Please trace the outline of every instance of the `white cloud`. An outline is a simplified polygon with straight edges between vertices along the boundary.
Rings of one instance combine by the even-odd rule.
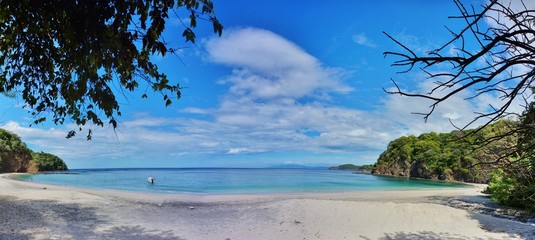
[[[247,151],[247,149],[243,148],[232,148],[226,153],[229,154],[237,154],[242,153]]]
[[[334,92],[345,93],[350,92],[352,88],[344,84],[340,78],[344,74],[338,69],[326,68],[321,65],[317,59],[305,52],[295,44],[270,31],[253,28],[244,28],[246,29],[231,30],[221,38],[212,38],[206,44],[206,48],[211,61],[233,67],[232,74],[226,78],[223,82],[231,85],[230,93],[238,96],[266,100],[271,100],[284,98],[319,97],[326,92]]]
[[[310,55],[305,53],[300,47],[276,34],[267,30],[252,28],[244,28],[246,29],[230,30],[221,38],[212,38],[207,42],[206,47],[211,60],[219,63],[248,68],[265,73],[272,71],[279,71],[287,69],[299,69],[304,65],[308,67],[318,64],[317,60]]]
[[[359,33],[352,36],[352,39],[356,44],[361,45],[368,47],[375,48],[378,46],[363,33]]]

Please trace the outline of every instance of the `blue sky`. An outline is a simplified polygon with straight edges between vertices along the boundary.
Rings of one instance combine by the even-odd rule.
[[[123,114],[116,132],[110,127],[93,127],[94,139],[86,142],[83,136],[68,140],[64,137],[72,125],[57,126],[50,123],[29,127],[31,120],[25,110],[20,109],[20,99],[3,98],[0,107],[0,126],[19,134],[33,150],[53,153],[64,159],[70,168],[121,167],[262,167],[291,163],[311,165],[368,164],[375,162],[389,142],[401,136],[432,131],[442,132],[454,130],[450,120],[460,125],[471,120],[474,112],[486,106],[492,97],[466,102],[462,93],[441,105],[426,124],[420,116],[410,113],[428,110],[429,102],[385,94],[381,88],[391,89],[390,77],[400,81],[401,87],[411,91],[426,90],[431,86],[422,73],[396,74],[399,69],[389,66],[395,58],[384,58],[382,52],[401,50],[381,32],[387,32],[419,53],[437,48],[451,36],[443,26],[458,29],[463,22],[447,18],[459,14],[452,1],[428,1],[420,0],[394,1],[220,1],[215,0],[216,14],[225,27],[222,38],[212,34],[209,22],[197,28],[197,43],[182,50],[178,57],[172,55],[153,57],[160,69],[184,87],[181,100],[166,108],[159,94],[149,94],[149,99],[141,99],[141,91],[119,97]],[[170,19],[165,34],[166,41],[183,47],[182,28],[177,19]],[[484,1],[463,1],[479,7]]]

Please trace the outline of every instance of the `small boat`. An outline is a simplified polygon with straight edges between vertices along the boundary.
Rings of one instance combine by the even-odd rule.
[[[147,179],[148,183],[153,184],[154,184],[154,180],[156,180],[152,177],[150,175]]]

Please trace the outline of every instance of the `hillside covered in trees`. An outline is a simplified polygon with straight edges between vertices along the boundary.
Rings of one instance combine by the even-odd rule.
[[[15,134],[3,129],[0,129],[0,173],[13,172],[28,172],[33,173],[43,171],[48,171],[69,170],[62,159],[52,154],[41,152],[34,152],[28,148],[24,142]]]
[[[495,141],[489,142],[488,139],[506,132],[514,122],[503,120],[488,126],[480,130],[453,131],[449,133],[425,133],[418,136],[404,136],[390,142],[386,150],[380,156],[372,171],[374,174],[440,180],[449,180],[480,183],[486,183],[490,180],[491,174],[497,168],[495,164],[490,164],[496,161],[496,152],[505,149],[515,141],[505,138]]]
[[[504,205],[523,208],[535,212],[535,170],[534,133],[532,129],[535,113],[535,103],[532,103],[529,111],[518,121],[501,120],[484,128],[446,133],[425,133],[418,136],[404,136],[390,142],[386,150],[380,156],[372,171],[373,174],[439,180],[450,180],[490,184],[485,192],[491,195],[492,199]]]

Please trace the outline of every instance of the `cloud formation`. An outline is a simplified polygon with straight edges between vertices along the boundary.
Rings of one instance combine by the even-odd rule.
[[[234,130],[230,133],[234,140],[240,139],[227,153],[234,154],[252,150],[263,151],[291,151],[328,152],[351,151],[360,144],[350,134],[358,127],[359,111],[331,106],[329,102],[330,94],[347,94],[353,89],[343,82],[343,70],[323,67],[320,62],[293,43],[270,31],[252,28],[232,30],[227,36],[221,39],[215,38],[207,42],[206,47],[209,58],[213,62],[226,65],[231,68],[231,74],[221,83],[228,86],[228,94],[223,97],[219,106],[213,113],[215,120],[213,124]],[[317,132],[317,136],[310,136],[305,133],[310,131]]]
[[[352,39],[356,44],[368,47],[375,48],[378,46],[363,33],[359,33],[352,36]]]
[[[287,98],[294,99],[313,96],[328,92],[348,93],[353,89],[341,81],[340,76],[342,76],[341,70],[323,67],[318,60],[304,51],[295,44],[270,31],[254,28],[244,28],[246,29],[231,30],[221,38],[212,38],[206,44],[206,48],[209,58],[212,62],[229,66],[233,68],[231,75],[225,78],[223,83],[230,84],[230,93],[237,96],[263,100],[274,100]]]

